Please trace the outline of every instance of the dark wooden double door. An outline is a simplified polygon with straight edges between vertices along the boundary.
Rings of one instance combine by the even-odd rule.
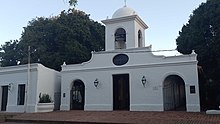
[[[130,99],[129,82],[129,74],[122,74],[118,75],[113,75],[113,110],[129,110],[130,106]]]

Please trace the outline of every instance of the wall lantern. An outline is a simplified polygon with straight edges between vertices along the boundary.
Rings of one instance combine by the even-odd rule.
[[[97,78],[96,79],[94,82],[94,86],[97,88],[99,84],[99,82]]]
[[[141,80],[142,83],[145,88],[145,86],[147,81],[145,76],[143,76]]]
[[[11,91],[12,91],[13,87],[13,83],[9,83],[8,86],[8,90]]]

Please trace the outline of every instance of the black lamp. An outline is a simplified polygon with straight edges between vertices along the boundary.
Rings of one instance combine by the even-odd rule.
[[[94,81],[94,85],[97,89],[99,83],[98,79],[96,77],[96,80]]]
[[[13,87],[13,83],[9,83],[8,88],[9,91],[12,91]]]
[[[147,81],[145,76],[143,76],[141,81],[142,81],[143,86],[145,87]]]

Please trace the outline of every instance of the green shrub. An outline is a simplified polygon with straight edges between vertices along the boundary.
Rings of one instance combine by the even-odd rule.
[[[39,99],[39,103],[51,103],[52,102],[51,97],[47,94],[42,94],[42,96],[40,92]]]

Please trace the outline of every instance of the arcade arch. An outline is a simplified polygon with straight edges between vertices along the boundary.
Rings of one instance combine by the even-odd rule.
[[[79,79],[74,81],[73,80],[72,86],[70,92],[70,110],[84,110],[85,100],[85,87],[84,83],[80,80]]]
[[[164,107],[164,111],[171,110],[175,110],[186,111],[186,100],[185,83],[184,81],[180,76],[176,75],[170,75],[166,77],[163,83],[163,99]]]

